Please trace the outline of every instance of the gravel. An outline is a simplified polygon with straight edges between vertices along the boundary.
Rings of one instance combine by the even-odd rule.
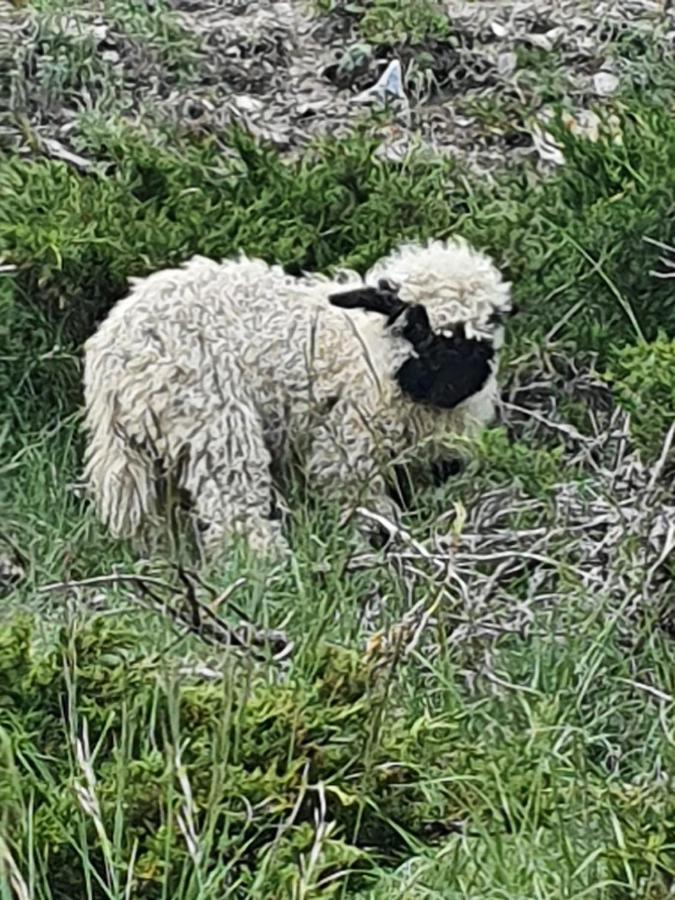
[[[545,128],[555,103],[565,106],[569,126],[596,138],[600,113],[621,90],[649,87],[653,94],[665,89],[675,38],[675,11],[661,1],[525,0],[518,2],[446,2],[450,28],[448,36],[411,46],[404,41],[392,46],[365,43],[358,32],[358,18],[338,5],[327,15],[298,0],[262,0],[258,2],[175,0],[162,4],[148,2],[143,13],[131,14],[119,0],[105,0],[54,12],[7,8],[0,11],[0,74],[5,88],[0,96],[0,143],[22,153],[73,154],[83,149],[80,134],[83,113],[122,118],[150,127],[169,122],[191,132],[217,131],[237,120],[290,156],[297,154],[315,137],[347,135],[357,122],[369,117],[371,131],[380,138],[382,156],[401,159],[413,143],[458,159],[482,175],[529,160],[544,171],[563,162]],[[377,101],[364,100],[361,93],[374,84],[393,59],[400,60],[407,100],[390,103],[390,117],[371,116]]]

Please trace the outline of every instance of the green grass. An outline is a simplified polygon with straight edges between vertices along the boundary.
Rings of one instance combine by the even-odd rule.
[[[232,563],[212,582],[217,590],[244,576],[235,601],[261,628],[283,628],[295,644],[289,667],[245,658],[209,646],[142,609],[133,592],[117,586],[38,594],[46,583],[122,571],[156,575],[158,564],[136,563],[131,549],[107,538],[84,501],[66,487],[79,468],[78,422],[71,418],[41,435],[23,434],[24,446],[1,474],[8,514],[2,524],[31,563],[24,583],[5,608],[0,637],[0,825],[12,862],[31,897],[415,897],[666,897],[675,864],[675,810],[667,778],[673,759],[674,646],[649,617],[634,620],[613,595],[588,595],[570,569],[575,560],[562,535],[552,576],[556,604],[532,605],[528,628],[454,642],[454,630],[469,613],[451,582],[442,594],[442,613],[409,658],[382,657],[380,670],[364,654],[362,607],[379,596],[378,626],[392,626],[416,601],[431,606],[440,586],[432,579],[406,579],[382,560],[363,572],[346,572],[351,546],[327,509],[294,504],[294,565],[275,574]],[[510,444],[498,429],[484,437],[462,477],[419,503],[424,512],[411,521],[420,538],[439,512],[460,502],[469,514],[489,490],[513,485],[545,509],[536,521],[511,519],[510,527],[560,526],[548,502],[568,462],[561,444]],[[528,578],[517,577],[509,582],[504,602],[529,605]],[[162,595],[170,601],[182,589],[168,571],[161,576],[176,586]],[[567,469],[567,479],[589,476]]]
[[[626,501],[606,474],[608,456],[584,454],[567,434],[531,421],[511,431],[496,427],[477,442],[457,446],[467,460],[463,473],[439,488],[420,490],[406,523],[417,541],[437,533],[475,547],[473,564],[445,580],[415,553],[413,561],[374,554],[354,568],[355,540],[333,508],[293,493],[290,532],[295,557],[288,567],[266,570],[236,555],[207,574],[215,593],[237,586],[221,614],[234,626],[243,615],[263,630],[283,630],[294,646],[285,662],[215,646],[145,606],[129,582],[43,590],[46,585],[123,573],[162,579],[160,602],[186,603],[186,587],[160,552],[141,560],[132,546],[109,538],[74,485],[81,476],[80,351],[82,341],[126,288],[127,279],[200,253],[221,258],[241,249],[294,270],[368,265],[402,238],[462,234],[492,254],[511,279],[522,314],[510,331],[502,378],[533,387],[518,403],[534,405],[538,381],[551,391],[551,418],[592,434],[599,412],[545,356],[545,336],[555,329],[560,353],[583,369],[592,357],[633,419],[632,443],[653,460],[672,424],[673,283],[650,275],[663,251],[644,236],[672,244],[675,125],[667,109],[637,97],[616,101],[622,142],[577,140],[558,129],[567,165],[543,180],[523,169],[489,183],[476,181],[453,164],[412,155],[401,164],[380,163],[366,125],[347,140],[319,142],[291,163],[238,130],[204,139],[87,116],[78,125],[75,148],[97,162],[87,174],[42,158],[0,157],[0,262],[16,268],[0,275],[0,554],[17,547],[26,575],[0,605],[0,898],[48,900],[261,898],[519,898],[664,898],[672,894],[675,873],[674,732],[675,663],[672,640],[657,624],[657,604],[635,599],[643,581],[672,604],[664,571],[652,571],[644,533],[607,533],[604,550],[612,555],[612,584],[586,581],[602,562],[580,543],[598,511]],[[136,14],[139,39],[165,41],[163,17],[113,4],[128,31]],[[408,654],[383,638],[415,630],[405,617],[415,606],[434,613]],[[570,531],[560,500],[561,487],[588,502],[588,528]],[[540,550],[537,564],[503,568],[501,552]],[[397,4],[377,3],[371,16]]]
[[[263,625],[284,625],[297,644],[290,669],[281,677],[275,664],[241,660],[177,636],[114,589],[92,606],[94,591],[36,599],[35,587],[50,580],[134,567],[65,491],[72,425],[66,424],[55,446],[38,448],[15,480],[18,541],[36,565],[18,600],[25,612],[7,612],[0,636],[1,822],[11,859],[31,897],[515,897],[665,897],[673,875],[675,810],[666,774],[673,766],[672,703],[661,698],[675,695],[673,646],[648,620],[628,630],[611,598],[587,598],[578,585],[559,582],[559,607],[537,612],[527,638],[507,633],[492,647],[495,683],[479,677],[472,691],[464,683],[465,670],[481,670],[481,642],[451,645],[441,630],[430,634],[410,659],[386,666],[378,680],[364,658],[357,623],[364,596],[374,589],[388,599],[385,618],[401,616],[406,604],[434,593],[423,587],[409,598],[386,565],[360,577],[338,577],[346,551],[324,520],[300,522],[295,571],[262,584],[253,571],[238,601]],[[326,542],[321,555],[313,549],[312,535]],[[40,470],[39,461],[49,457],[54,469]],[[311,574],[319,558],[325,574]]]
[[[29,38],[18,39],[11,70],[8,74],[8,92],[13,96],[11,121],[17,119],[32,144],[37,144],[42,130],[35,127],[36,122],[52,122],[66,111],[75,119],[85,111],[92,112],[103,118],[142,107],[145,120],[156,114],[151,104],[143,104],[143,98],[135,95],[131,73],[135,67],[143,70],[143,79],[157,79],[168,89],[189,89],[197,83],[202,73],[198,42],[194,35],[185,30],[175,12],[165,3],[151,4],[105,0],[101,3],[74,5],[63,0],[38,0],[21,5],[30,19],[32,31]]]

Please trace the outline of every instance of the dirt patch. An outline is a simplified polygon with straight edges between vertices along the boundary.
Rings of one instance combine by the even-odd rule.
[[[217,131],[236,119],[285,152],[296,153],[316,135],[345,135],[371,108],[356,98],[376,81],[392,59],[400,60],[407,102],[396,107],[387,126],[380,118],[371,125],[382,140],[382,153],[394,157],[405,152],[412,137],[424,142],[431,151],[456,157],[482,172],[514,165],[526,158],[549,164],[556,158],[543,147],[536,128],[554,104],[563,104],[572,115],[607,105],[618,91],[633,86],[665,90],[664,74],[675,38],[675,11],[659,0],[594,3],[590,0],[535,0],[515,2],[455,2],[448,4],[449,34],[416,45],[367,43],[359,36],[359,15],[322,14],[299,0],[240,2],[177,0],[152,6],[140,17],[125,12],[119,3],[109,0],[60,12],[6,10],[2,13],[0,63],[9,89],[1,100],[0,141],[25,154],[47,139],[77,150],[80,113],[88,112],[152,123],[168,121],[192,130]]]

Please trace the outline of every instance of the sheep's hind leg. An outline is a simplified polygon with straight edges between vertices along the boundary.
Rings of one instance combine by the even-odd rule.
[[[271,458],[263,438],[261,424],[244,405],[222,411],[210,422],[199,442],[201,446],[192,445],[190,463],[184,487],[190,492],[204,555],[210,559],[223,554],[235,538],[243,537],[254,554],[280,559],[289,554],[289,548],[282,534],[281,522],[271,518],[273,505],[273,488],[270,468]]]

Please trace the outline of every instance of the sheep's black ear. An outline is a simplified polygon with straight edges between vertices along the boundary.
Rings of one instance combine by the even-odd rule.
[[[329,295],[328,299],[331,304],[344,309],[362,309],[366,311],[375,312],[388,316],[392,320],[398,316],[407,306],[396,294],[387,288],[367,286]]]
[[[519,306],[513,302],[509,310],[494,310],[488,319],[488,322],[493,325],[502,324],[507,319],[509,319],[519,314],[520,310]]]
[[[423,351],[433,339],[433,334],[426,308],[422,305],[416,304],[407,309],[405,315],[405,323],[401,332],[402,337],[409,341],[415,350],[419,351]]]
[[[329,295],[328,299],[331,304],[345,309],[362,308],[366,306],[372,305],[377,302],[379,295],[376,288],[366,287],[335,293]]]

